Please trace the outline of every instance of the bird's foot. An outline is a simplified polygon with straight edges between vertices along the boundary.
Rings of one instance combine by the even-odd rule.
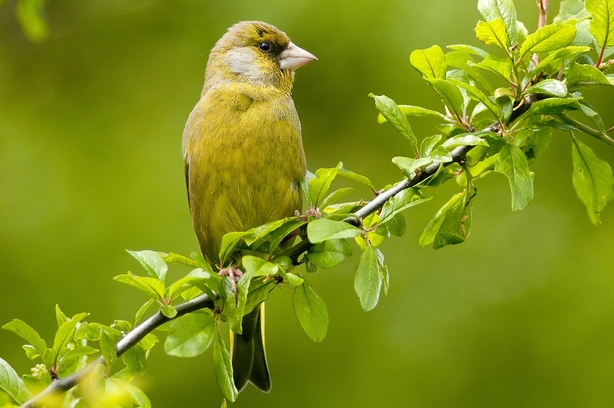
[[[231,265],[231,266],[221,269],[219,273],[217,274],[220,276],[228,276],[230,280],[233,292],[233,293],[237,294],[237,282],[241,277],[244,273],[239,269]]]
[[[300,221],[308,221],[309,217],[313,217],[317,218],[321,217],[322,214],[316,208],[312,207],[311,207],[302,215],[297,209],[295,212],[295,217]]]

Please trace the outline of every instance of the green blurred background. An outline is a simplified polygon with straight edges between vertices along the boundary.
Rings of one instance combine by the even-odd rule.
[[[263,19],[286,31],[296,44],[314,53],[320,60],[299,70],[293,94],[301,118],[309,168],[330,167],[342,160],[347,168],[368,176],[379,186],[401,179],[390,158],[408,153],[408,145],[388,126],[377,126],[371,93],[386,94],[399,102],[439,108],[439,103],[407,61],[412,49],[466,42],[477,45],[473,29],[479,17],[475,1],[329,0],[268,1],[51,0],[47,8],[51,37],[38,45],[26,40],[14,17],[12,1],[0,11],[0,325],[15,317],[25,320],[50,340],[54,332],[54,304],[70,315],[87,310],[92,320],[110,324],[114,318],[131,319],[145,298],[131,288],[114,282],[111,277],[139,267],[123,249],[151,249],[188,254],[196,249],[184,189],[180,140],[185,120],[199,97],[208,51],[231,24],[246,19]],[[605,209],[600,227],[592,226],[571,185],[570,136],[560,133],[553,138],[551,147],[534,165],[536,198],[525,211],[511,214],[508,184],[503,176],[495,175],[479,182],[471,237],[465,244],[436,251],[418,246],[417,238],[431,216],[458,187],[452,183],[436,192],[436,199],[407,213],[408,233],[401,239],[392,239],[383,246],[391,272],[391,292],[372,313],[363,312],[353,291],[353,268],[356,256],[343,267],[309,276],[330,310],[330,327],[326,340],[313,344],[295,322],[289,289],[276,290],[267,306],[267,344],[274,387],[268,396],[250,388],[241,394],[236,407],[410,406],[415,407],[610,407],[614,405],[614,279],[613,254],[614,208]],[[156,407],[218,407],[222,398],[213,379],[211,351],[195,359],[171,358],[157,346],[150,357],[148,374],[139,382]],[[23,374],[30,367],[14,334],[0,330],[0,355]],[[586,95],[612,126],[612,88],[592,90]],[[518,15],[532,31],[538,18],[534,0],[516,0]],[[412,122],[415,132],[424,137],[435,133],[434,122],[419,119]],[[614,150],[584,137],[600,157],[614,164]]]

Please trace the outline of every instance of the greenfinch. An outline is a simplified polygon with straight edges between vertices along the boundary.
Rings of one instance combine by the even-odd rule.
[[[232,25],[211,50],[206,68],[204,86],[200,99],[189,116],[183,135],[182,146],[190,211],[198,244],[205,258],[213,265],[220,265],[219,254],[222,236],[228,232],[241,231],[292,215],[302,207],[301,182],[305,179],[306,167],[301,136],[301,126],[291,95],[295,69],[317,59],[312,54],[293,44],[285,33],[265,22],[246,21]],[[264,303],[242,318],[242,334],[231,334],[231,347],[234,381],[239,392],[249,382],[267,393],[271,386],[264,345]]]

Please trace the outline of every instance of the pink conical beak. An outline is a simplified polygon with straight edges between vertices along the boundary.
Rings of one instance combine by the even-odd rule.
[[[286,48],[280,55],[280,69],[286,69],[295,70],[310,62],[317,60],[315,56],[309,52],[297,46],[290,42]]]

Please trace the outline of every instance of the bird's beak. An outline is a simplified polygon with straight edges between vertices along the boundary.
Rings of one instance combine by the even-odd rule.
[[[290,42],[286,48],[280,55],[280,69],[286,69],[295,70],[305,65],[310,62],[317,60],[315,56],[309,52],[297,46]]]

